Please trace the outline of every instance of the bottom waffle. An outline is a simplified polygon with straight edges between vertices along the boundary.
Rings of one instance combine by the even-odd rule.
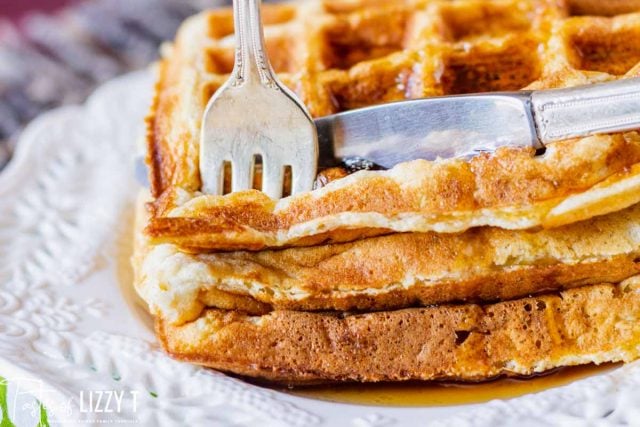
[[[157,335],[166,351],[175,358],[236,374],[290,384],[306,384],[345,381],[368,381],[438,380],[479,381],[502,375],[511,376],[531,375],[558,367],[594,363],[629,361],[640,357],[640,279],[635,277],[616,285],[606,284],[589,286],[541,296],[485,305],[448,305],[361,314],[335,314],[277,310],[263,316],[250,316],[237,311],[208,309],[196,320],[180,326],[173,326],[159,318],[156,322]]]

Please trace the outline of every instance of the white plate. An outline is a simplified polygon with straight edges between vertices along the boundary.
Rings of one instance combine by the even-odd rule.
[[[32,425],[40,416],[40,408],[27,391],[44,403],[50,423],[75,421],[99,424],[121,422],[160,426],[191,425],[248,426],[295,426],[492,425],[600,425],[640,425],[640,364],[635,363],[561,387],[515,399],[463,406],[435,408],[403,408],[350,405],[307,399],[255,386],[218,373],[171,360],[156,345],[149,318],[138,303],[131,287],[129,259],[131,252],[132,204],[138,187],[133,178],[135,143],[143,134],[142,120],[150,97],[152,78],[146,71],[119,78],[99,89],[84,106],[57,109],[36,120],[23,134],[16,157],[0,178],[0,374],[9,380],[9,399],[5,411],[19,425]],[[119,408],[115,396],[122,398]]]

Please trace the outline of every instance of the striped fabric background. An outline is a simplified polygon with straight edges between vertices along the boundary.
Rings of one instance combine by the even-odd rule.
[[[0,171],[8,161],[14,148],[19,134],[24,125],[43,111],[65,104],[82,102],[97,85],[122,73],[144,67],[157,57],[158,47],[162,41],[172,39],[177,28],[184,18],[204,8],[221,4],[226,2],[213,0],[93,0],[82,2],[49,15],[38,12],[29,13],[16,20],[11,21],[0,14]]]

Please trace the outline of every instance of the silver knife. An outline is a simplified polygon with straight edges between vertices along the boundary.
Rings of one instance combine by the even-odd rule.
[[[610,82],[560,89],[533,91],[503,92],[437,97],[389,103],[345,112],[316,119],[319,145],[319,167],[337,166],[342,159],[355,157],[363,159],[385,168],[390,168],[396,164],[414,159],[467,158],[485,152],[492,152],[503,146],[529,146],[541,150],[545,144],[553,141],[599,133],[626,131],[640,128],[640,78],[630,78]],[[136,164],[136,177],[146,185],[146,167],[141,159]]]
[[[361,157],[387,169],[401,162],[415,159],[456,158],[467,158],[483,152],[492,152],[503,146],[530,146],[540,150],[548,142],[593,134],[640,129],[640,78],[630,78],[610,82],[554,90],[506,92],[438,97],[397,102],[349,111],[316,119],[320,152],[319,166],[335,165],[336,159]]]

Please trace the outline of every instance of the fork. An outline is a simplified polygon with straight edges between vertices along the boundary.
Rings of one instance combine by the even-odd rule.
[[[204,112],[201,129],[199,162],[203,193],[223,195],[226,162],[231,162],[231,191],[235,192],[252,188],[256,159],[261,156],[263,168],[262,191],[274,199],[282,197],[285,167],[290,166],[292,179],[291,194],[311,190],[316,176],[318,157],[318,144],[315,124],[302,103],[276,77],[267,57],[260,15],[260,0],[233,0],[236,49],[234,67],[229,79],[210,99]]]

